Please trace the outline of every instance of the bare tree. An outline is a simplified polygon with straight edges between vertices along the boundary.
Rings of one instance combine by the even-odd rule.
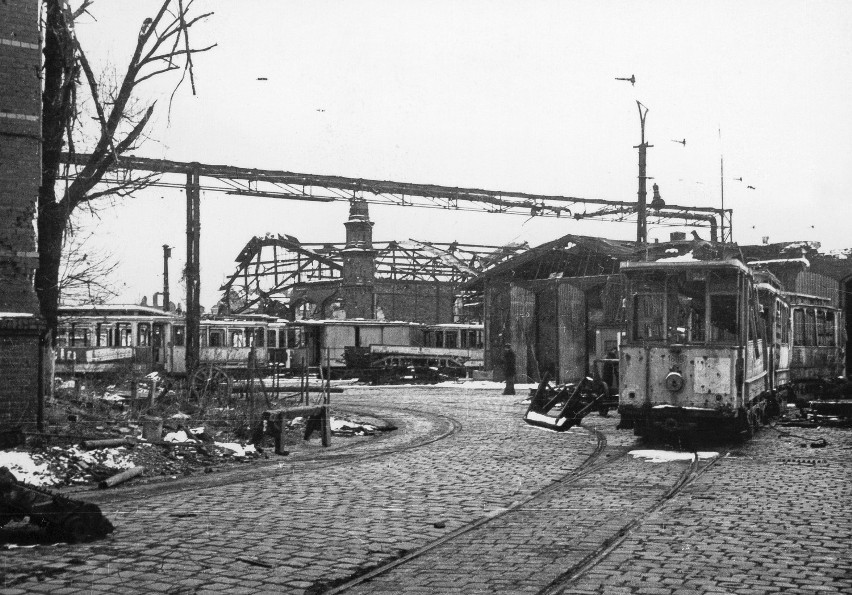
[[[103,250],[95,247],[90,243],[93,233],[82,235],[68,232],[63,245],[60,269],[59,284],[62,302],[66,304],[103,304],[118,295],[112,277],[119,264],[117,259]]]
[[[44,0],[44,65],[42,178],[38,200],[38,239],[39,265],[34,279],[41,312],[54,338],[57,326],[63,242],[73,211],[99,198],[124,196],[147,186],[155,179],[126,171],[105,183],[105,175],[119,167],[121,155],[135,149],[142,139],[155,107],[155,103],[141,104],[136,92],[145,81],[177,71],[180,75],[175,84],[175,91],[188,77],[194,94],[193,55],[216,47],[192,48],[189,36],[190,28],[213,13],[191,15],[194,0],[158,0],[159,9],[141,23],[134,49],[125,71],[116,84],[105,84],[96,76],[74,32],[74,22],[88,13],[94,0],[82,0],[73,8],[70,0]],[[78,140],[90,156],[73,167],[63,163],[63,149],[72,156],[76,153]],[[88,115],[84,107],[91,107],[97,127],[92,139],[85,140],[83,121]],[[62,179],[66,180],[64,187],[56,188]]]

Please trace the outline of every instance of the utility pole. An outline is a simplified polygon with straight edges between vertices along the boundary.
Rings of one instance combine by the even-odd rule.
[[[725,243],[726,239],[725,230],[725,214],[724,191],[724,165],[723,154],[720,158],[720,176],[721,194],[721,198],[720,235],[722,243]]]
[[[639,110],[641,130],[641,140],[640,145],[633,147],[639,150],[638,200],[637,235],[637,243],[642,244],[647,244],[647,212],[646,201],[647,197],[646,180],[649,179],[646,175],[646,149],[653,146],[646,143],[645,138],[645,122],[648,109],[637,100],[637,105]]]
[[[186,282],[187,289],[186,332],[186,372],[190,375],[199,363],[200,303],[200,185],[199,164],[193,163],[187,174],[186,190],[187,212],[186,228],[187,238]]]
[[[170,295],[169,288],[169,272],[168,261],[171,255],[171,248],[166,244],[162,245],[163,251],[163,309],[165,312],[169,312]]]

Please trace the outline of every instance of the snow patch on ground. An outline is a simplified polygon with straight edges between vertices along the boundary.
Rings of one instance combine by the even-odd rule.
[[[331,431],[339,431],[347,429],[355,432],[360,431],[374,431],[377,429],[373,426],[368,424],[359,424],[343,419],[339,419],[334,417],[330,417]]]
[[[676,461],[694,461],[696,453],[688,452],[683,452],[660,450],[634,450],[627,453],[634,457],[646,460],[652,463],[662,463]],[[719,452],[697,452],[699,460],[711,459],[718,456]]]
[[[186,431],[180,430],[176,432],[171,432],[165,435],[163,439],[164,442],[183,443],[194,439],[190,438]]]
[[[253,444],[246,445],[242,445],[238,443],[227,443],[215,442],[216,446],[227,449],[233,451],[233,456],[238,457],[242,457],[247,454],[256,453],[256,450]]]
[[[53,485],[53,482],[45,482],[44,480],[49,473],[47,464],[34,461],[30,453],[22,452],[0,452],[0,467],[7,467],[15,476],[20,481],[26,482],[35,485]]]
[[[460,380],[456,381],[445,381],[427,386],[469,389],[498,389],[503,390],[505,387],[505,383],[499,382],[480,380]],[[516,382],[515,387],[516,391],[537,388],[539,384],[517,384]]]
[[[121,470],[134,466],[125,449],[119,448],[102,449],[91,451],[82,450],[76,447],[64,448],[52,447],[51,460],[57,456],[63,464],[58,466],[50,463],[48,457],[35,453],[15,451],[0,451],[0,467],[7,467],[15,476],[17,480],[37,486],[54,486],[64,484],[65,467],[72,462],[82,461],[90,466],[99,465],[110,468]]]

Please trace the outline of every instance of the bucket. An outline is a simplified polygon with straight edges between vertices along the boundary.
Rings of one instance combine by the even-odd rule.
[[[160,441],[162,437],[163,425],[163,419],[159,417],[149,416],[141,417],[142,429],[142,438],[149,441]]]

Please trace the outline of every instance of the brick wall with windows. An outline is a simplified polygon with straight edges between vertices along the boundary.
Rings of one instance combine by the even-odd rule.
[[[33,275],[37,263],[35,221],[36,203],[40,179],[41,117],[39,0],[2,0],[0,4],[0,379],[0,431],[11,428],[33,426],[36,420],[40,325],[37,302],[33,286]]]

